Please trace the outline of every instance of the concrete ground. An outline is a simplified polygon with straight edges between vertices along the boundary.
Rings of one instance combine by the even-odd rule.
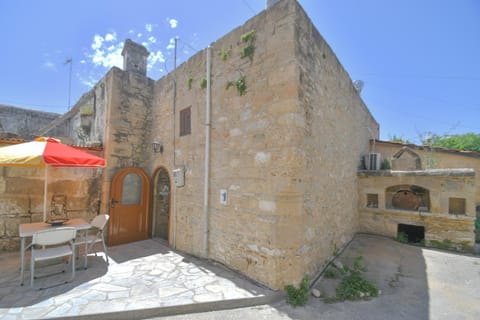
[[[305,307],[294,308],[286,304],[281,294],[266,289],[219,265],[176,252],[156,241],[150,240],[110,248],[109,255],[112,263],[107,267],[102,256],[89,256],[89,270],[79,270],[74,282],[44,290],[32,290],[29,286],[19,287],[18,253],[0,253],[0,319],[42,319],[59,317],[63,319],[163,319],[177,320],[194,319],[279,319],[390,319],[480,319],[480,257],[459,254],[405,245],[383,237],[358,234],[337,259],[348,265],[355,256],[363,255],[362,263],[368,268],[366,278],[376,283],[382,292],[379,297],[364,301],[327,304],[320,299],[311,297]],[[332,291],[330,280],[320,279],[314,286],[324,292]],[[50,284],[53,277],[37,280],[39,286]]]
[[[20,286],[19,257],[18,252],[0,254],[0,319],[46,319],[50,318],[91,319],[137,319],[161,315],[214,310],[220,307],[238,307],[269,303],[280,298],[278,294],[253,282],[221,265],[200,259],[172,250],[161,242],[153,240],[147,240],[109,248],[110,266],[105,263],[103,255],[89,256],[89,266],[87,270],[79,269],[73,282],[61,284],[70,277],[70,267],[65,265],[66,273],[35,280],[35,289],[30,288],[28,278],[30,272],[26,272],[26,281],[24,286]],[[59,264],[43,267],[43,271],[58,271]],[[83,259],[77,261],[78,267],[83,267]],[[49,287],[41,291],[37,288]],[[40,268],[35,269],[40,272]]]
[[[365,275],[367,279],[374,281],[382,292],[380,296],[367,301],[362,301],[326,304],[320,299],[311,297],[305,307],[292,308],[283,301],[273,304],[230,310],[165,317],[156,319],[182,320],[191,319],[202,320],[239,319],[271,319],[275,320],[298,319],[333,319],[337,320],[348,319],[390,320],[403,319],[480,319],[480,257],[459,254],[407,245],[382,237],[367,235],[357,235],[340,257],[340,261],[346,262],[359,255],[363,256],[363,264],[369,269]],[[314,285],[322,291],[329,290],[328,279],[321,279]]]

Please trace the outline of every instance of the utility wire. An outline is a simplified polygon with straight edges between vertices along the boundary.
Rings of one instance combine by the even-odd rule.
[[[254,15],[256,14],[255,10],[252,8],[246,0],[242,0],[242,1],[245,5],[246,6],[247,6]]]

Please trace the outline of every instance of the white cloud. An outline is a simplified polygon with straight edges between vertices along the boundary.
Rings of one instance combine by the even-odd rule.
[[[165,59],[163,53],[159,50],[155,52],[152,52],[149,56],[147,61],[148,63],[147,67],[150,69],[154,67],[157,63],[164,63],[165,61]]]
[[[114,31],[113,33],[107,33],[105,36],[105,41],[109,42],[117,40],[117,35]]]
[[[80,64],[85,64],[86,62],[86,60],[82,60],[84,59],[80,60]]]
[[[95,50],[99,49],[102,45],[104,41],[104,38],[101,36],[96,34],[94,37],[93,43],[92,43],[91,47],[94,51]]]
[[[166,48],[167,50],[171,50],[175,48],[175,38],[170,38],[169,43]]]
[[[146,23],[145,28],[147,32],[152,32],[153,28],[153,25],[151,24],[147,24]]]
[[[169,19],[169,23],[171,28],[174,29],[178,26],[178,20],[174,19]]]
[[[115,43],[117,39],[117,34],[114,32],[108,33],[103,37],[100,35],[96,34],[91,45],[94,52],[86,53],[86,55],[92,63],[96,66],[101,66],[105,68],[110,68],[114,66],[121,68],[123,65],[123,59],[121,55],[121,52],[123,48],[123,42]],[[92,79],[87,79],[86,82],[90,83]]]
[[[142,33],[138,33],[137,36],[137,38],[140,38],[144,35]]]
[[[154,36],[150,36],[148,39],[149,42],[153,44],[157,42],[157,40]]]
[[[47,60],[42,66],[43,68],[51,70],[56,70],[56,68],[55,64],[51,61]]]

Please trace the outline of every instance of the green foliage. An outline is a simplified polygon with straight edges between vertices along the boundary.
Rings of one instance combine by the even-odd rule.
[[[85,105],[80,107],[80,114],[83,115],[92,115],[93,113],[93,107],[90,105]]]
[[[353,300],[357,300],[370,297],[374,297],[378,296],[378,290],[377,286],[364,278],[363,274],[367,269],[361,265],[362,256],[357,256],[354,261],[353,269],[348,269],[347,274],[342,280],[340,284],[336,290],[336,298],[338,301]]]
[[[287,295],[287,303],[295,307],[297,306],[301,306],[305,305],[308,300],[309,287],[308,282],[308,276],[305,276],[301,281],[298,288],[292,285],[289,285],[285,286],[285,288]]]
[[[247,32],[242,35],[240,39],[242,43],[243,42],[247,45],[241,49],[240,54],[240,55],[242,59],[248,57],[252,63],[255,51],[255,48],[254,43],[256,38],[256,34],[255,30],[250,30],[252,31]]]
[[[245,43],[251,43],[255,41],[256,37],[256,32],[255,30],[251,30],[251,31],[245,33],[241,35],[241,36],[240,40]]]
[[[255,46],[252,44],[250,44],[245,47],[242,48],[240,54],[241,58],[245,58],[247,57],[251,60],[249,61],[253,61],[254,51],[255,53]]]
[[[245,94],[247,89],[246,81],[245,76],[242,76],[236,80],[235,85],[237,89],[238,94],[241,96]]]
[[[207,80],[205,77],[201,79],[200,84],[201,89],[205,89],[207,86]]]
[[[223,61],[226,61],[230,53],[231,49],[228,49],[222,48],[219,53],[219,55]]]
[[[342,270],[331,271],[327,270],[331,275],[342,276],[341,281],[339,285],[336,289],[336,295],[333,297],[324,297],[324,303],[331,303],[348,300],[353,300],[366,299],[378,296],[379,292],[375,284],[364,278],[364,272],[366,272],[366,268],[361,264],[362,256],[358,256],[354,259],[353,268],[349,268],[348,266],[343,266]]]
[[[381,165],[381,169],[384,170],[389,170],[391,169],[391,165],[389,160],[388,159],[384,159]]]
[[[406,233],[402,232],[398,232],[397,235],[396,240],[399,242],[404,243],[408,243],[408,235]]]
[[[324,276],[326,278],[331,278],[329,279],[336,278],[337,278],[342,274],[341,271],[336,268],[332,266],[331,266],[325,271]]]
[[[390,137],[389,141],[394,142],[406,144],[412,144],[412,142],[407,139],[402,138],[404,137],[398,136],[394,134],[394,135]]]
[[[434,134],[427,139],[423,139],[422,143],[436,147],[442,147],[450,149],[480,152],[480,134],[470,133],[465,134],[449,135],[442,135],[442,136]]]
[[[443,239],[442,241],[436,240],[430,240],[430,245],[435,248],[446,250],[450,250],[455,248],[454,244],[451,240],[447,239]]]
[[[476,243],[480,243],[480,221],[477,217],[475,220],[475,235]]]
[[[190,76],[187,80],[187,85],[189,90],[191,90],[193,81],[193,78],[191,77]]]

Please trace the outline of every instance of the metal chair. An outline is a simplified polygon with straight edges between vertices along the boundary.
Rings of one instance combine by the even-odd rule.
[[[106,226],[109,219],[109,214],[102,214],[95,217],[90,223],[92,227],[88,230],[86,235],[77,237],[74,243],[76,247],[79,246],[84,245],[86,250],[85,257],[84,268],[87,269],[87,257],[93,248],[96,256],[97,252],[95,245],[100,242],[102,243],[106,259],[107,265],[109,262],[107,248],[105,243],[104,234],[104,230]]]
[[[76,229],[71,227],[63,227],[59,228],[55,228],[39,231],[33,234],[31,246],[31,256],[30,267],[31,279],[30,283],[32,288],[34,284],[35,272],[35,263],[41,261],[56,259],[61,257],[70,256],[70,262],[72,266],[72,273],[71,280],[73,280],[75,275],[75,259],[74,240],[76,236]],[[38,246],[43,246],[39,249],[35,248],[36,244]]]

